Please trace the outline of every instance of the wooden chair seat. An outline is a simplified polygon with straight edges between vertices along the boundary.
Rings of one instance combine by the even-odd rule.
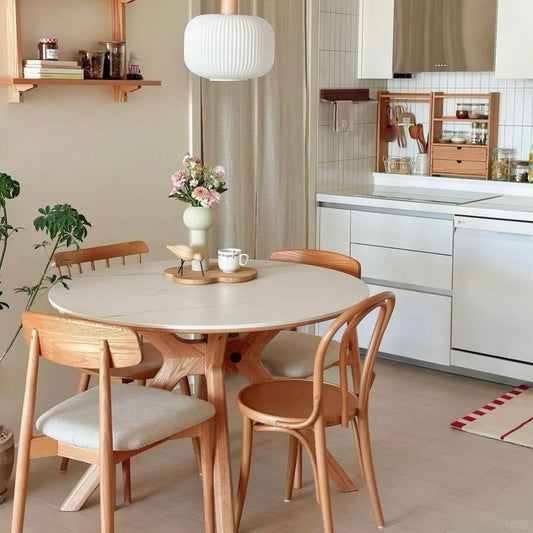
[[[313,403],[313,382],[308,380],[293,379],[289,380],[276,380],[252,384],[240,391],[237,401],[241,412],[258,423],[272,424],[276,421],[287,423],[295,423],[304,422],[311,414]],[[324,383],[322,396],[324,420],[326,426],[341,425],[342,407],[342,391],[340,386],[328,383]],[[357,416],[358,399],[354,394],[347,392],[347,412],[349,419]]]

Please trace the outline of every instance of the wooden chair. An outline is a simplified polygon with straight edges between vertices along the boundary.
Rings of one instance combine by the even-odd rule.
[[[268,343],[263,350],[261,356],[262,363],[272,376],[283,378],[309,378],[313,373],[314,355],[318,347],[320,336],[292,330],[285,330],[278,333],[275,338]],[[271,260],[305,264],[333,269],[360,278],[361,274],[361,265],[356,259],[336,252],[312,249],[285,249],[272,252],[270,256]],[[325,368],[330,368],[337,363],[340,346],[338,342],[332,341],[329,346],[325,359]],[[301,446],[297,445],[297,465],[294,482],[294,488],[302,488]]]
[[[248,385],[237,396],[237,406],[243,418],[241,466],[236,505],[236,519],[237,529],[240,522],[249,478],[253,431],[283,432],[289,434],[290,450],[285,492],[285,499],[290,500],[292,495],[297,443],[301,444],[310,457],[317,491],[317,498],[321,509],[324,533],[333,533],[333,522],[331,510],[326,455],[326,427],[351,424],[361,473],[367,484],[376,523],[381,528],[384,522],[375,476],[370,441],[368,409],[370,389],[373,381],[375,361],[381,341],[395,304],[395,295],[388,291],[368,298],[350,308],[330,324],[319,343],[314,360],[313,379],[279,379]],[[324,368],[327,351],[333,336],[343,328],[338,359],[340,386],[324,382]],[[374,327],[362,365],[359,358],[356,333],[357,325],[374,310],[377,310]],[[356,393],[348,388],[348,358],[352,358],[352,377],[356,382]]]
[[[118,383],[111,384],[110,368],[123,368],[141,363],[143,355],[143,345],[134,329],[78,319],[43,314],[27,311],[22,316],[24,338],[29,347],[29,357],[22,415],[15,483],[12,525],[12,533],[23,532],[30,463],[31,459],[59,455],[99,466],[100,484],[100,532],[113,533],[115,501],[115,464],[122,462],[125,467],[124,474],[128,478],[130,458],[170,439],[195,436],[200,439],[202,460],[205,525],[206,532],[214,532],[213,467],[213,426],[214,406],[202,400],[151,387],[139,387]],[[99,386],[71,397],[48,410],[35,421],[39,363],[42,358],[58,364],[76,368],[98,369]],[[34,425],[42,435],[36,436],[33,431]]]
[[[261,355],[263,364],[272,376],[296,378],[306,378],[311,376],[313,372],[313,358],[320,340],[319,336],[301,332],[285,330],[278,333],[275,338],[266,345]],[[361,265],[357,260],[345,255],[330,251],[310,249],[288,249],[273,251],[270,256],[271,260],[305,264],[337,270],[356,277],[361,278]],[[333,366],[337,360],[339,345],[333,341],[326,357],[326,368]]]
[[[143,255],[149,251],[148,245],[142,241],[130,241],[106,245],[58,252],[53,256],[52,261],[57,270],[59,275],[66,275],[70,277],[82,274],[88,270],[94,271],[99,267],[109,268],[114,262],[124,267],[127,257],[135,258],[140,264]],[[143,347],[143,360],[137,365],[124,368],[111,368],[110,374],[113,381],[120,381],[124,383],[133,382],[140,385],[146,385],[147,380],[154,378],[161,366],[163,361],[161,354],[152,344],[144,342]],[[98,376],[98,369],[91,369],[79,368],[80,376],[77,392],[82,392],[88,389],[91,376]],[[191,395],[188,379],[184,377],[180,382],[180,389],[184,394]],[[199,469],[200,463],[199,443],[195,438],[193,442]],[[62,458],[60,470],[65,471],[68,466],[68,458]]]

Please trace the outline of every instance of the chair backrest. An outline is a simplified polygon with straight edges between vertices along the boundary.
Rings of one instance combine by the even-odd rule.
[[[90,264],[90,270],[95,270],[95,261],[104,261],[106,269],[110,267],[110,259],[119,258],[121,265],[125,265],[125,257],[136,255],[138,262],[141,262],[142,254],[149,252],[148,245],[142,241],[130,241],[101,246],[58,252],[53,256],[52,261],[53,265],[57,268],[59,275],[72,275],[71,265],[76,265],[78,275],[83,273],[83,264]]]
[[[352,372],[352,377],[358,381],[353,385],[358,396],[358,404],[359,416],[366,416],[370,389],[374,379],[374,366],[381,342],[395,305],[395,296],[390,290],[369,297],[348,309],[332,322],[322,336],[315,357],[313,379],[313,391],[315,406],[319,408],[324,379],[324,362],[328,346],[338,332],[344,328],[340,342],[339,359],[339,377],[341,390],[342,412],[342,422],[345,427],[348,421],[347,412],[348,403],[347,399],[349,390],[348,383],[348,363],[359,366],[360,358],[357,340],[357,328],[361,321],[376,309],[377,311],[373,328],[365,355],[362,367]]]
[[[22,315],[23,335],[31,350],[36,350],[38,355],[55,363],[78,368],[100,368],[103,351],[109,353],[109,367],[118,368],[136,365],[142,361],[142,355],[139,337],[134,330],[128,327],[111,325],[74,318],[44,314],[26,310]]]
[[[273,251],[270,255],[271,260],[305,264],[327,268],[340,271],[354,276],[360,279],[361,275],[361,266],[358,260],[351,257],[335,252],[323,250],[309,249],[285,249]]]

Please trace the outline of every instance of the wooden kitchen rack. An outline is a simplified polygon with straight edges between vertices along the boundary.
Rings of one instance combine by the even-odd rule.
[[[389,104],[398,105],[405,103],[422,103],[427,104],[430,108],[429,117],[433,115],[431,108],[432,104],[432,93],[393,93],[386,91],[378,92],[377,144],[376,163],[376,172],[385,172],[384,157],[388,156],[389,143],[384,138],[386,128],[388,121],[387,109]],[[429,127],[429,139],[432,139],[431,121]]]

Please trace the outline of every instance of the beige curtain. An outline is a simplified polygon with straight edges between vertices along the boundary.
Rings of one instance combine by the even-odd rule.
[[[219,247],[240,247],[255,258],[267,258],[271,251],[278,248],[303,247],[307,245],[307,222],[308,218],[306,152],[306,42],[305,38],[306,16],[305,0],[240,0],[239,13],[262,16],[273,25],[276,41],[275,63],[272,72],[259,79],[235,82],[213,82],[201,79],[202,150],[204,161],[209,165],[220,164],[226,168],[228,189],[217,209],[217,224],[211,231],[211,257]],[[220,4],[219,0],[202,0],[202,13],[218,13]]]

